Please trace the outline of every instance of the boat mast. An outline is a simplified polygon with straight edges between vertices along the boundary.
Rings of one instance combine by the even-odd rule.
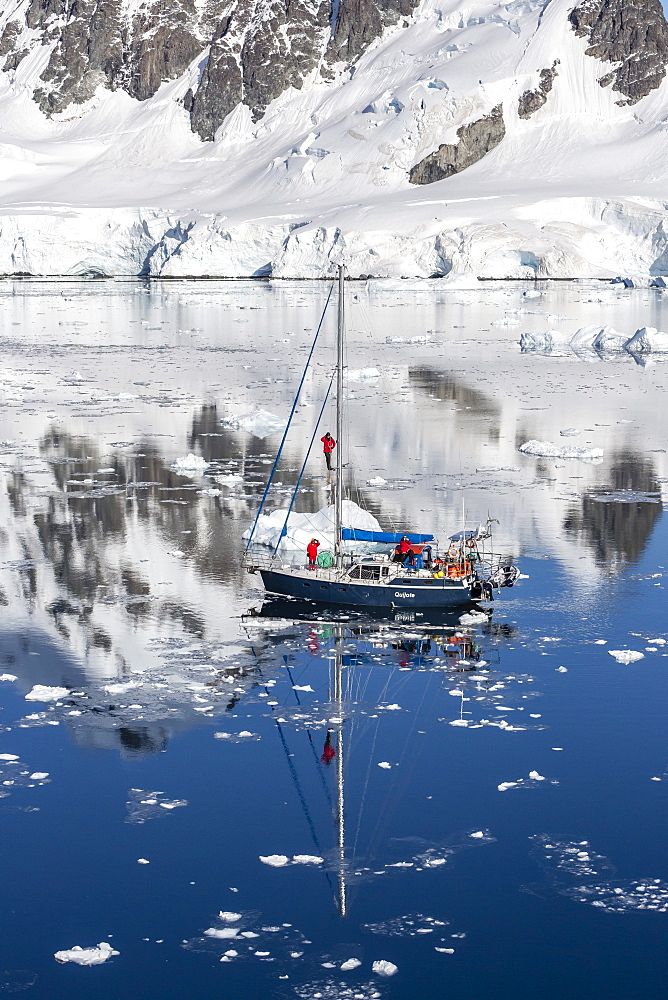
[[[336,472],[335,495],[335,562],[338,569],[342,564],[342,544],[341,539],[342,517],[343,487],[342,476],[343,464],[342,443],[343,429],[343,383],[344,349],[344,327],[345,317],[344,286],[345,270],[343,265],[338,266],[338,312],[337,345],[336,424]]]
[[[345,871],[346,860],[345,855],[344,769],[343,716],[343,697],[342,668],[343,662],[341,645],[342,641],[342,630],[339,626],[336,630],[335,648],[334,697],[338,714],[337,733],[337,755],[336,766],[337,800],[336,821],[337,829],[338,867],[338,885],[339,889],[338,902],[339,913],[342,917],[347,915],[347,903]]]

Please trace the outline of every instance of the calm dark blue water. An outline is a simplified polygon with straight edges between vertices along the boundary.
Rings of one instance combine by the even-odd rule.
[[[522,326],[484,335],[492,319],[522,306],[522,288],[486,289],[477,298],[448,304],[372,297],[361,305],[348,363],[380,370],[354,383],[349,449],[358,471],[348,487],[386,526],[460,527],[462,492],[471,521],[498,516],[500,543],[527,577],[497,600],[487,623],[405,616],[393,622],[271,605],[240,567],[241,533],[254,512],[277,437],[254,435],[233,420],[260,407],[284,416],[323,290],[181,284],[162,287],[3,285],[0,570],[0,818],[3,826],[0,991],[54,1000],[75,996],[159,998],[441,998],[657,998],[665,992],[668,897],[665,709],[668,684],[666,466],[663,368],[616,356],[594,366],[572,354],[527,358],[516,349]],[[589,321],[593,292],[556,288],[522,317],[527,329]],[[516,448],[529,437],[564,444],[560,429],[579,429],[577,444],[604,448],[602,462],[520,456]],[[638,292],[598,303],[603,322],[661,322],[661,293]],[[119,954],[93,969],[55,962],[54,952],[107,941]],[[386,334],[446,327],[447,308],[458,311],[458,332],[424,345],[384,344]],[[305,478],[301,509],[318,509],[326,497],[323,473],[315,460]],[[279,476],[286,490],[294,480],[301,449],[298,438]],[[191,452],[209,462],[188,472],[172,464]],[[620,662],[610,651],[642,652],[635,662]],[[397,966],[389,978],[372,969],[376,961]]]

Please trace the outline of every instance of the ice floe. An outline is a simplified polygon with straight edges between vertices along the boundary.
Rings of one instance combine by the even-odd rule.
[[[95,948],[94,946],[83,948],[80,946],[74,946],[70,949],[58,951],[54,954],[55,960],[62,964],[70,962],[83,966],[90,966],[102,964],[107,961],[110,957],[119,955],[120,953],[112,948],[108,942],[101,942]]]
[[[184,799],[170,799],[164,798],[164,792],[138,789],[130,789],[128,793],[129,798],[126,804],[128,814],[126,818],[126,823],[138,824],[167,815],[175,809],[184,807],[188,805],[188,801]]]
[[[619,662],[625,664],[629,664],[638,661],[644,657],[644,653],[634,650],[630,650],[607,650],[608,654],[614,658]]]
[[[263,856],[259,856],[259,859],[262,863],[271,867],[282,867],[289,864],[290,859],[284,855],[273,854],[275,855]]]
[[[390,977],[396,974],[399,968],[393,963],[383,959],[373,961],[372,968],[373,972],[383,977]]]
[[[621,913],[635,911],[668,912],[668,883],[661,879],[654,878],[636,879],[621,879],[615,874],[615,868],[608,858],[593,851],[588,841],[562,841],[543,834],[532,838],[536,845],[536,855],[549,877],[554,887],[559,893],[607,912]]]
[[[209,463],[201,456],[190,453],[186,456],[178,458],[172,463],[171,468],[178,473],[203,475]]]
[[[25,701],[55,702],[64,698],[70,693],[69,688],[36,684],[25,696]]]
[[[525,454],[540,457],[571,459],[593,462],[599,462],[603,457],[604,453],[602,448],[580,448],[572,446],[558,446],[551,442],[532,439],[519,446],[518,450]]]
[[[285,431],[286,420],[269,411],[260,408],[256,408],[249,411],[230,414],[220,421],[222,425],[237,430],[245,431],[260,439]]]

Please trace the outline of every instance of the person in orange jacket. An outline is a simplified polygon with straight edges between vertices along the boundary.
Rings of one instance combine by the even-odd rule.
[[[321,438],[328,471],[331,471],[331,456],[333,451],[336,446],[336,442],[329,431]]]
[[[320,542],[316,538],[312,538],[307,547],[307,555],[309,563],[309,569],[314,569],[317,563],[318,549]]]

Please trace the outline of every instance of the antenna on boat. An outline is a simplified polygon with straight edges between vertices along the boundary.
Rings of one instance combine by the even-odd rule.
[[[342,564],[342,546],[341,531],[342,527],[343,477],[343,456],[342,452],[343,444],[343,395],[344,335],[345,311],[344,291],[345,269],[343,265],[338,265],[338,314],[337,337],[336,396],[336,472],[335,495],[335,559],[336,567],[340,568]]]

